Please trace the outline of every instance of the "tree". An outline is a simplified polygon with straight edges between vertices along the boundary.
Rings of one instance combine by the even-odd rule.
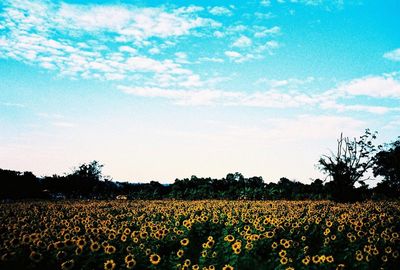
[[[67,187],[67,192],[74,196],[87,196],[92,193],[99,187],[96,187],[102,183],[99,182],[103,179],[102,172],[102,167],[104,166],[95,160],[87,164],[84,163],[74,170],[72,174],[66,176],[67,180],[68,178],[69,187]]]
[[[400,193],[400,136],[397,141],[379,148],[380,150],[375,157],[375,165],[373,169],[374,177],[379,175],[384,177],[383,184],[381,188],[385,186],[388,190],[387,191],[392,195],[397,197]]]
[[[84,163],[77,168],[73,173],[73,174],[77,176],[83,180],[94,181],[98,181],[102,180],[102,169],[104,165],[101,164],[97,161],[95,160],[87,164],[85,163]]]
[[[330,155],[323,155],[318,162],[319,169],[330,177],[332,181],[332,196],[335,201],[353,201],[357,199],[354,188],[355,183],[364,184],[366,179],[363,178],[366,172],[374,166],[374,153],[376,152],[376,148],[372,142],[376,139],[377,132],[372,132],[368,129],[366,129],[364,134],[357,139],[355,138],[351,140],[350,138],[341,136],[337,141],[337,150],[336,154],[331,151]]]

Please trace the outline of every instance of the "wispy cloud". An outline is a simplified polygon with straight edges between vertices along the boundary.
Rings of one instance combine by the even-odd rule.
[[[52,122],[52,125],[56,127],[65,128],[72,128],[76,126],[74,123],[62,121],[55,121],[57,122]]]
[[[363,104],[354,102],[351,104],[344,103],[343,100],[353,99],[361,95],[367,95],[374,98],[398,98],[400,81],[394,78],[392,73],[392,75],[373,76],[352,80],[348,82],[341,83],[338,87],[313,93],[300,89],[316,80],[314,77],[308,77],[304,79],[291,78],[284,80],[276,80],[260,79],[256,84],[259,86],[264,86],[268,90],[262,91],[231,91],[215,89],[206,89],[200,87],[194,90],[176,89],[168,89],[156,87],[132,87],[121,85],[117,87],[125,93],[143,97],[162,98],[170,100],[175,104],[180,105],[204,105],[237,106],[272,108],[280,109],[295,108],[305,108],[317,110],[344,112],[365,112],[375,114],[384,114],[393,111],[400,111],[400,108],[384,106]],[[229,51],[225,53],[232,58],[239,58],[243,56],[232,51]],[[380,88],[380,92],[375,91]]]
[[[214,15],[220,16],[223,15],[230,16],[234,13],[232,13],[231,9],[230,9],[226,7],[218,6],[214,6],[216,7],[211,7],[209,8],[209,12]]]
[[[25,107],[25,105],[20,103],[4,102],[0,102],[0,106],[12,107],[23,108]]]
[[[393,50],[385,53],[383,56],[384,58],[394,61],[400,61],[400,48]]]
[[[303,79],[295,78],[291,78],[279,80],[274,79],[262,78],[259,79],[253,84],[258,85],[262,85],[267,86],[271,88],[283,88],[281,87],[290,88],[296,88],[303,85],[309,84],[315,81],[315,77],[310,76]]]
[[[262,37],[271,36],[279,34],[281,32],[281,28],[279,26],[275,26],[271,28],[267,28],[263,27],[257,29],[259,30],[254,34],[254,36],[259,38]]]
[[[171,100],[176,104],[181,105],[211,105],[234,106],[264,107],[271,108],[297,108],[308,105],[313,106],[319,102],[319,98],[308,95],[304,93],[284,93],[274,90],[251,92],[250,93],[243,91],[228,91],[212,89],[184,90],[186,89],[167,89],[152,87],[154,88],[119,86],[119,89],[125,93],[143,97],[164,98]]]
[[[231,45],[234,47],[238,47],[242,48],[243,47],[247,47],[251,45],[252,44],[252,40],[249,38],[245,36],[240,36],[239,38],[235,40],[235,42]]]

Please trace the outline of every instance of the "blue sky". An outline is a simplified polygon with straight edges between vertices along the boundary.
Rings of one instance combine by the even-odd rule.
[[[178,177],[203,176],[222,177],[228,173],[238,171],[247,176],[262,176],[267,181],[275,181],[283,176],[306,182],[323,175],[314,167],[320,155],[335,147],[335,142],[341,131],[347,136],[360,136],[366,127],[379,131],[379,143],[394,140],[400,133],[400,22],[396,16],[400,8],[400,1],[325,1],[321,0],[251,1],[67,1],[13,0],[0,2],[0,167],[19,170],[30,170],[39,175],[69,172],[73,166],[96,159],[105,164],[105,172],[118,180],[171,182]]]

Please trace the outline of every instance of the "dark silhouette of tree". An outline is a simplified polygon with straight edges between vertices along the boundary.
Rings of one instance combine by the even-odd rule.
[[[322,180],[320,179],[315,179],[310,185],[309,187],[310,199],[323,199],[327,197],[326,190],[326,189]]]
[[[102,169],[104,165],[95,160],[87,164],[85,163],[81,164],[78,168],[75,169],[73,173],[67,176],[67,179],[70,185],[73,196],[80,196],[78,195],[85,196],[94,195],[95,191],[100,188],[98,184],[99,184],[103,177],[102,174]]]
[[[395,197],[400,195],[400,136],[397,141],[391,143],[379,148],[380,150],[375,157],[375,165],[373,169],[374,176],[380,176],[384,177],[382,184],[381,182],[379,188],[390,197]]]
[[[4,170],[0,169],[0,181],[1,185],[0,192],[0,198],[11,199],[33,198],[37,198],[41,197],[40,184],[37,179],[35,175],[31,172],[23,172],[23,173],[16,171],[8,170]]]
[[[332,196],[335,201],[353,201],[357,199],[354,187],[356,183],[364,184],[365,179],[363,179],[365,173],[374,166],[374,160],[373,156],[376,152],[376,148],[372,142],[376,137],[377,132],[372,132],[368,129],[366,129],[364,134],[357,139],[355,138],[352,140],[342,135],[340,137],[337,141],[337,152],[322,156],[319,161],[319,169],[331,177],[332,183]]]

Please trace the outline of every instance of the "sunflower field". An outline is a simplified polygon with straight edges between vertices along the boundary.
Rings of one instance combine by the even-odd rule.
[[[163,200],[159,201],[77,201],[0,203],[0,257],[0,269],[208,269],[253,269],[400,269],[399,247],[400,219],[400,202],[366,202],[351,204],[339,204],[327,201],[220,201],[216,200],[190,201]]]

